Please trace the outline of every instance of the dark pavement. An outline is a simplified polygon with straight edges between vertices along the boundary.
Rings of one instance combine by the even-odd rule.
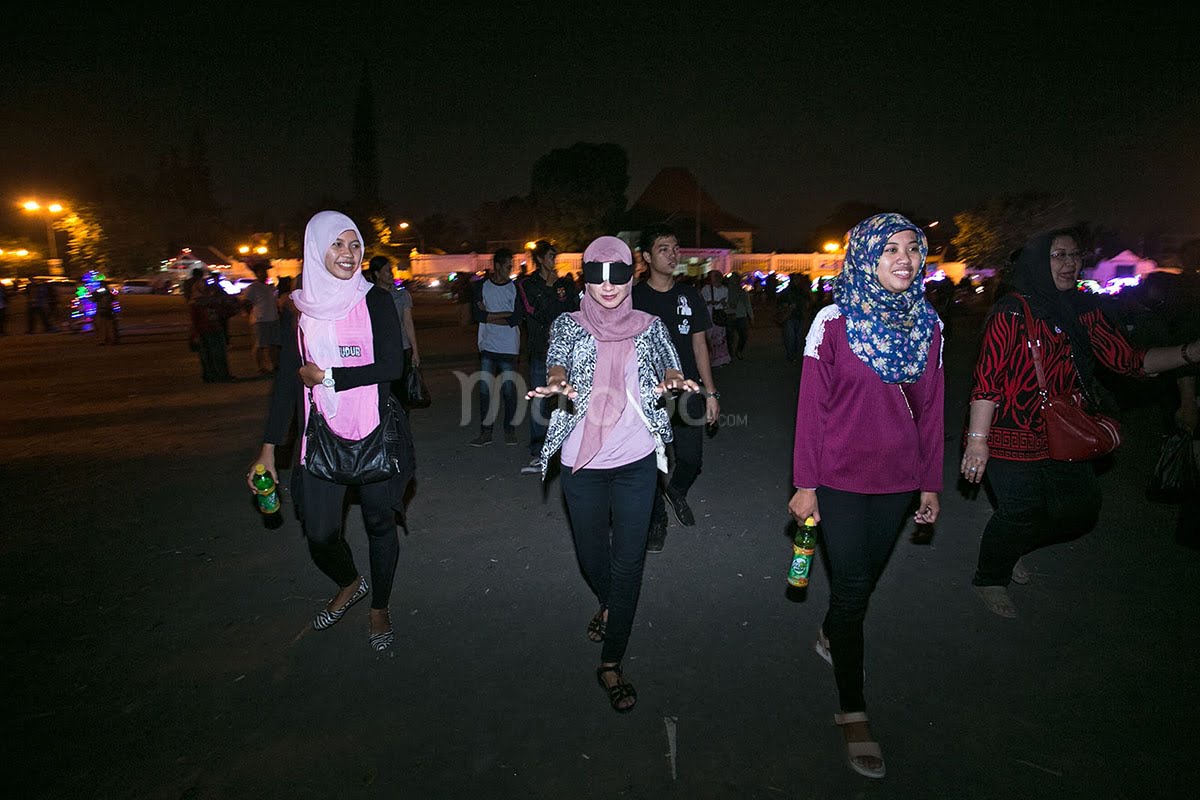
[[[978,539],[990,510],[985,498],[960,495],[953,470],[974,349],[973,320],[951,332],[947,353],[947,483],[941,520],[929,542],[902,533],[867,618],[867,699],[889,777],[873,782],[850,771],[832,715],[837,709],[832,672],[810,648],[827,600],[828,574],[818,564],[806,598],[785,590],[790,548],[785,529],[797,369],[784,363],[777,330],[761,312],[747,359],[717,370],[728,424],[706,442],[705,469],[691,495],[699,524],[669,529],[665,553],[650,556],[625,671],[640,693],[632,715],[614,715],[593,675],[599,651],[583,634],[595,604],[578,571],[557,483],[518,474],[528,447],[468,448],[475,426],[460,427],[460,386],[451,369],[473,370],[473,331],[457,327],[450,305],[421,294],[416,318],[434,405],[412,413],[419,469],[391,605],[398,643],[382,657],[368,649],[365,602],[327,632],[312,632],[308,622],[333,589],[311,563],[292,513],[278,530],[265,529],[241,480],[261,436],[267,381],[203,385],[169,297],[144,300],[148,322],[135,326],[140,298],[128,298],[129,327],[122,346],[104,349],[75,334],[0,337],[0,477],[4,514],[0,547],[5,795],[24,798],[1162,798],[1191,796],[1200,778],[1196,755],[1199,554],[1173,542],[1176,507],[1148,504],[1141,493],[1158,448],[1152,411],[1132,408],[1125,416],[1126,443],[1102,479],[1106,505],[1092,535],[1030,555],[1033,583],[1012,589],[1019,619],[992,616],[969,588]],[[234,374],[249,374],[252,362],[239,318],[231,358]],[[353,507],[347,533],[362,571],[368,563],[361,517]]]

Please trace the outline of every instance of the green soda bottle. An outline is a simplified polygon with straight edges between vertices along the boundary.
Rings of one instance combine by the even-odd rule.
[[[789,584],[795,587],[801,588],[808,586],[808,576],[812,558],[815,552],[816,536],[816,523],[811,515],[805,521],[804,525],[798,529],[794,539],[793,548],[793,556],[787,579]]]
[[[256,498],[259,510],[264,514],[272,514],[279,511],[280,504],[275,482],[263,464],[256,464],[252,480],[257,492]]]

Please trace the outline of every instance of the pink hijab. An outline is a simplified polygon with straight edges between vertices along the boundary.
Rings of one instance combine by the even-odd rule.
[[[359,271],[349,280],[338,279],[328,272],[323,261],[330,246],[345,230],[352,230],[363,241],[360,231],[349,217],[337,211],[321,211],[311,218],[306,228],[301,287],[290,295],[300,313],[300,325],[306,350],[318,367],[328,369],[339,362],[335,324],[346,317],[354,306],[361,302],[372,286]],[[328,417],[337,416],[338,400],[336,392],[319,385],[313,389],[319,394],[321,411]]]
[[[608,434],[620,418],[627,403],[625,380],[626,365],[634,352],[634,337],[646,331],[657,317],[633,308],[631,290],[616,308],[606,309],[585,290],[579,311],[570,314],[596,340],[597,358],[588,410],[584,422],[583,439],[572,471],[576,472],[587,465],[600,451]],[[605,236],[595,240],[585,251],[582,261],[618,261],[632,265],[632,255],[627,245],[617,237]]]

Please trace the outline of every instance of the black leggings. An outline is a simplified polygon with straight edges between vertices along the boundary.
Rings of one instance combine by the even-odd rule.
[[[830,605],[822,626],[829,643],[842,712],[866,711],[863,687],[864,638],[863,623],[870,596],[889,556],[913,498],[913,492],[886,494],[861,494],[819,487],[817,493],[821,521],[822,541],[832,572]]]
[[[359,575],[353,556],[343,534],[346,486],[326,481],[312,475],[302,465],[297,465],[302,482],[301,515],[311,557],[318,568],[341,588],[352,585]],[[368,535],[373,609],[387,609],[399,554],[392,482],[387,480],[358,487],[364,525]]]
[[[611,469],[583,469],[574,473],[565,465],[559,478],[568,507],[577,556],[584,576],[602,606],[608,608],[608,618],[601,659],[605,663],[619,663],[626,650],[640,593],[651,509],[657,485],[656,455],[652,453],[638,461]]]

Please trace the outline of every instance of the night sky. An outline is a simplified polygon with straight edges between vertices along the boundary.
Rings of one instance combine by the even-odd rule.
[[[805,239],[839,203],[858,199],[937,219],[1005,191],[1066,192],[1082,218],[1124,231],[1200,232],[1200,56],[1194,16],[1137,18],[1131,10],[1112,15],[1063,16],[1047,2],[1035,16],[1007,9],[992,16],[960,6],[907,17],[856,3],[853,10],[797,10],[797,4],[672,3],[624,7],[593,2],[585,13],[561,10],[576,4],[507,4],[488,10],[466,5],[401,3],[381,16],[362,15],[350,4],[233,12],[153,6],[153,15],[53,10],[47,3],[13,13],[3,57],[0,180],[6,193],[51,192],[60,173],[87,159],[116,174],[151,176],[158,159],[173,148],[183,153],[197,124],[207,134],[216,198],[233,217],[285,218],[325,197],[347,198],[354,101],[366,58],[375,99],[383,196],[406,218],[442,211],[465,219],[480,202],[528,192],[530,167],[539,156],[577,141],[616,142],[629,153],[631,204],[661,166],[687,166],[725,209],[760,225],[758,250],[785,247]]]

